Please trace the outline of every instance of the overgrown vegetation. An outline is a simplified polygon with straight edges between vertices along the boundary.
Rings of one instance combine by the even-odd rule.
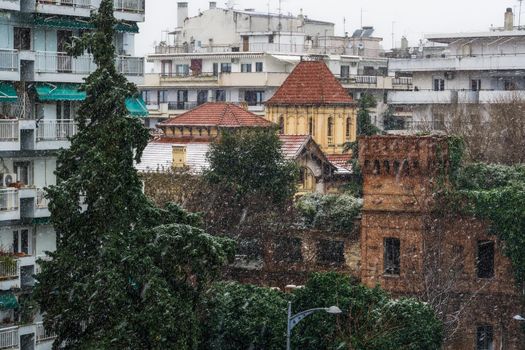
[[[316,313],[303,320],[292,332],[292,343],[294,349],[315,349],[398,350],[396,349],[430,350],[439,349],[442,337],[441,326],[430,307],[413,299],[403,298],[395,300],[378,287],[371,289],[360,285],[348,277],[333,273],[319,273],[311,276],[304,288],[297,289],[291,294],[285,294],[267,289],[233,283],[220,283],[210,290],[207,303],[210,315],[206,323],[206,340],[203,349],[231,350],[242,349],[252,349],[281,350],[284,345],[286,330],[286,311],[288,299],[293,302],[293,313],[319,307],[339,306],[344,313],[336,317],[323,312]]]
[[[302,225],[309,228],[331,231],[344,232],[352,232],[354,229],[355,219],[359,216],[362,205],[362,200],[348,194],[340,194],[342,195],[330,194],[324,195],[315,193],[304,196],[297,201],[296,205]]]

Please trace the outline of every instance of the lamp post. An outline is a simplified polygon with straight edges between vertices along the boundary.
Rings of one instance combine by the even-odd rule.
[[[288,307],[287,330],[287,343],[286,350],[290,350],[291,348],[290,342],[291,334],[292,329],[301,321],[308,316],[316,312],[320,311],[324,311],[330,314],[337,315],[343,312],[336,306],[332,306],[328,308],[316,308],[300,312],[292,316],[291,311],[291,302],[288,302]]]

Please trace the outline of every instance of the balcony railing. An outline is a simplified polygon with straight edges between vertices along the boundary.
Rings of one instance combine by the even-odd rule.
[[[377,76],[356,76],[355,78],[355,82],[358,84],[377,84]]]
[[[234,52],[266,52],[285,53],[308,54],[353,54],[353,49],[344,47],[344,45],[312,45],[290,44],[266,43],[252,43],[245,47],[242,44],[238,45],[220,45],[206,46],[184,45],[157,45],[154,49],[156,54],[196,53],[211,53]]]
[[[19,124],[18,120],[0,120],[0,142],[17,142],[19,139]]]
[[[89,74],[94,71],[96,67],[91,56],[89,55],[80,56],[76,58],[70,56],[66,53],[58,52],[44,52],[36,52],[35,68],[35,72],[40,73],[62,73],[85,74]]]
[[[37,130],[36,141],[66,141],[77,133],[77,123],[73,120],[41,120],[37,126]]]
[[[19,338],[18,327],[11,327],[9,328],[5,328],[0,330],[0,349],[5,349],[18,348],[19,342]]]
[[[17,189],[6,188],[2,188],[1,190],[0,188],[0,212],[13,211],[14,211],[18,210],[19,206],[19,194]]]
[[[127,12],[140,13],[144,13],[145,11],[145,1],[143,0],[114,0],[114,10],[116,11]]]
[[[400,77],[392,79],[392,83],[394,85],[412,85],[412,78],[410,77]]]
[[[51,340],[55,338],[57,336],[53,332],[49,331],[46,330],[42,322],[38,322],[37,324],[36,322],[36,339],[37,343]]]
[[[38,209],[45,209],[48,207],[49,201],[45,196],[46,193],[45,190],[39,188],[38,190],[37,188],[36,207]]]
[[[0,71],[15,71],[15,72],[19,70],[19,60],[18,51],[14,50],[10,50],[2,49],[0,51]]]
[[[20,273],[20,261],[15,259],[11,260],[13,261],[5,260],[1,261],[0,264],[0,279],[2,280],[15,279],[19,277]]]
[[[119,56],[117,59],[117,65],[119,72],[125,75],[130,76],[144,76],[144,57],[137,57]]]
[[[198,104],[199,103],[191,101],[193,102],[168,102],[168,110],[189,110],[194,108],[198,106]]]
[[[91,6],[91,0],[38,0],[38,4],[48,5],[69,6],[73,7],[90,8]]]

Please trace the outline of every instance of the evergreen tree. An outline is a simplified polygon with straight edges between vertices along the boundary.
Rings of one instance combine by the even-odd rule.
[[[375,135],[380,133],[380,131],[377,127],[372,124],[371,119],[370,112],[370,108],[374,108],[377,106],[377,102],[372,94],[363,93],[361,97],[358,102],[357,125],[357,134],[361,136],[370,136]]]
[[[35,296],[45,316],[44,322],[47,329],[57,334],[53,348],[80,349],[191,349],[197,347],[199,330],[195,308],[207,283],[215,277],[219,269],[233,254],[233,242],[210,236],[194,226],[199,225],[199,218],[172,205],[164,209],[157,208],[143,195],[141,182],[132,164],[139,160],[149,138],[148,132],[139,121],[128,116],[124,100],[138,93],[136,87],[117,71],[115,64],[115,49],[112,43],[117,23],[113,16],[113,0],[103,0],[98,11],[91,18],[95,31],[74,39],[69,52],[76,57],[86,51],[92,53],[98,69],[86,79],[83,88],[87,96],[79,111],[79,133],[72,138],[70,149],[60,151],[57,162],[57,185],[47,189],[50,202],[51,219],[57,234],[57,251],[50,254],[52,261],[41,261],[42,268],[35,291]]]

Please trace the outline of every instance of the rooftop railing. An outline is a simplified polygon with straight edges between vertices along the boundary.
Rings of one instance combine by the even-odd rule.
[[[0,142],[17,142],[19,139],[19,124],[18,120],[1,120],[0,118]]]
[[[145,11],[145,0],[114,0],[114,10],[116,11],[127,12],[140,13],[144,13]]]

